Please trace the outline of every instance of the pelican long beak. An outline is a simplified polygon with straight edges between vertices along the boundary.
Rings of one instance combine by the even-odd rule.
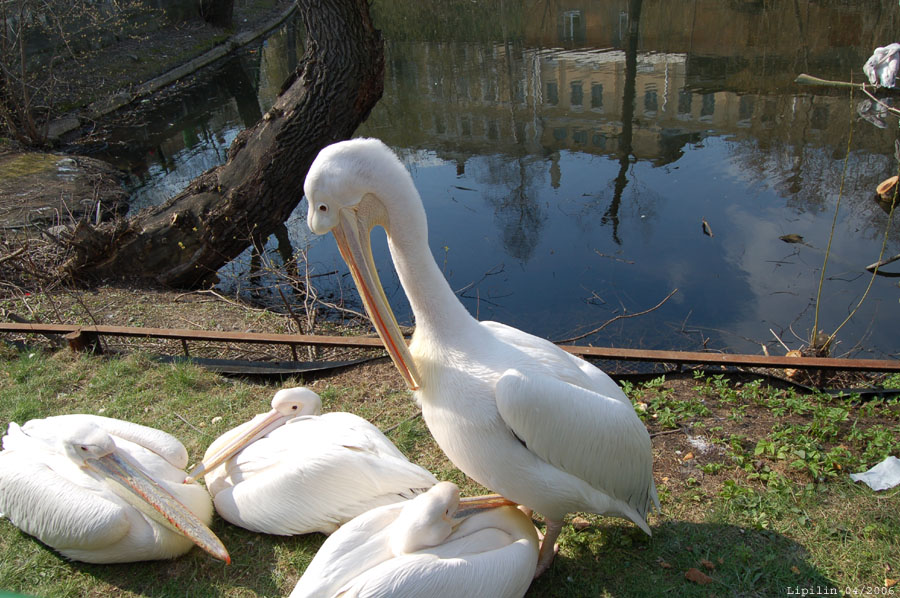
[[[332,230],[342,257],[348,265],[367,312],[395,365],[411,390],[418,390],[420,378],[405,340],[384,292],[372,256],[370,236],[371,229],[375,224],[367,221],[368,210],[356,210],[344,209],[340,211],[338,224]]]
[[[240,428],[236,429],[237,435],[223,447],[215,451],[208,459],[206,458],[193,469],[185,479],[185,483],[190,483],[211,471],[232,457],[248,445],[283,423],[284,416],[274,409],[267,413],[258,415]]]
[[[509,500],[498,494],[493,494],[489,495],[472,497],[464,497],[459,499],[459,505],[456,513],[452,518],[456,520],[462,520],[482,510],[497,508],[507,506],[517,506],[517,503]]]
[[[231,560],[228,551],[216,535],[193,513],[164,488],[146,474],[136,465],[122,455],[113,452],[98,459],[87,459],[85,465],[104,477],[114,492],[152,519],[174,532],[185,536],[211,555],[230,564]]]

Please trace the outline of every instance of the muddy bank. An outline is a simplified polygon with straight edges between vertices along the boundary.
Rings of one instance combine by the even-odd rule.
[[[0,219],[4,231],[20,231],[32,227],[43,229],[87,219],[92,222],[103,221],[127,211],[128,194],[124,190],[119,172],[107,163],[93,158],[55,153],[21,152],[0,153]]]

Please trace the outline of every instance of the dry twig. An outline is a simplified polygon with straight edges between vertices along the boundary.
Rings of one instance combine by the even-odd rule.
[[[563,343],[570,343],[581,339],[600,331],[607,326],[618,320],[623,319],[641,316],[651,312],[659,308],[679,290],[675,288],[663,299],[658,304],[653,307],[643,311],[630,314],[620,314],[603,323],[602,325],[586,333],[569,338],[553,341],[558,344]]]

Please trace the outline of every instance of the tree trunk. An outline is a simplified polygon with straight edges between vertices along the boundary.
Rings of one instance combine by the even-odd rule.
[[[199,10],[201,18],[206,22],[212,25],[225,28],[231,27],[233,20],[233,10],[234,0],[199,0]]]
[[[350,137],[381,97],[383,90],[384,53],[380,32],[374,29],[368,10],[368,0],[299,0],[298,5],[307,33],[306,50],[302,62],[285,84],[273,107],[255,126],[240,133],[229,149],[227,163],[200,175],[181,193],[159,207],[124,222],[93,228],[84,223],[79,224],[69,242],[76,252],[63,268],[75,278],[106,278],[151,279],[168,286],[188,288],[215,283],[218,269],[239,255],[251,243],[261,247],[265,239],[284,222],[302,199],[302,186],[313,159],[324,146]]]

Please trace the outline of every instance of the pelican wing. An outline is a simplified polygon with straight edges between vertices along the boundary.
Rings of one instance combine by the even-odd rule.
[[[264,438],[247,447],[227,467],[229,477],[233,485],[219,490],[214,499],[217,510],[228,521],[255,531],[285,535],[301,534],[316,531],[331,533],[338,526],[368,509],[411,497],[419,489],[431,487],[437,482],[432,474],[405,459],[378,453],[356,444],[337,444],[306,442],[287,445],[274,438]]]
[[[127,440],[161,457],[174,467],[183,470],[187,465],[188,457],[186,449],[180,441],[173,436],[160,430],[134,423],[107,417],[89,414],[68,414],[39,419],[29,420],[22,428],[28,435],[45,439],[55,438],[61,430],[75,425],[81,422],[87,422],[99,427],[112,436]]]
[[[333,412],[321,415],[319,419],[330,427],[328,434],[337,442],[354,445],[379,455],[395,457],[399,459],[407,459],[402,453],[376,426],[367,420],[354,414],[346,412]]]
[[[651,500],[659,506],[652,475],[652,455],[649,434],[631,405],[546,375],[522,373],[516,370],[507,370],[498,381],[496,387],[496,404],[502,418],[516,436],[534,453],[548,463],[584,481],[609,496],[628,505],[645,519]],[[647,523],[636,521],[643,529]]]
[[[519,598],[524,595],[531,583],[538,557],[537,539],[512,538],[506,531],[494,528],[485,528],[435,547],[390,559],[363,572],[343,586],[334,596],[342,598],[372,598],[389,595],[393,598],[454,598],[470,596],[489,596],[493,598]]]
[[[392,557],[385,532],[396,518],[403,505],[396,503],[368,511],[356,517],[342,526],[324,542],[304,572],[291,594],[290,598],[322,598],[334,596],[337,589],[358,575]]]
[[[513,348],[526,354],[529,358],[546,367],[559,379],[581,387],[590,389],[603,395],[630,404],[628,398],[617,384],[605,372],[584,360],[565,351],[550,341],[498,322],[486,321],[481,323],[495,338]]]
[[[46,544],[59,550],[74,549],[90,550],[103,547],[117,542],[128,532],[130,527],[122,507],[72,482],[43,463],[17,451],[6,450],[0,454],[0,512],[6,515],[13,524]]]

